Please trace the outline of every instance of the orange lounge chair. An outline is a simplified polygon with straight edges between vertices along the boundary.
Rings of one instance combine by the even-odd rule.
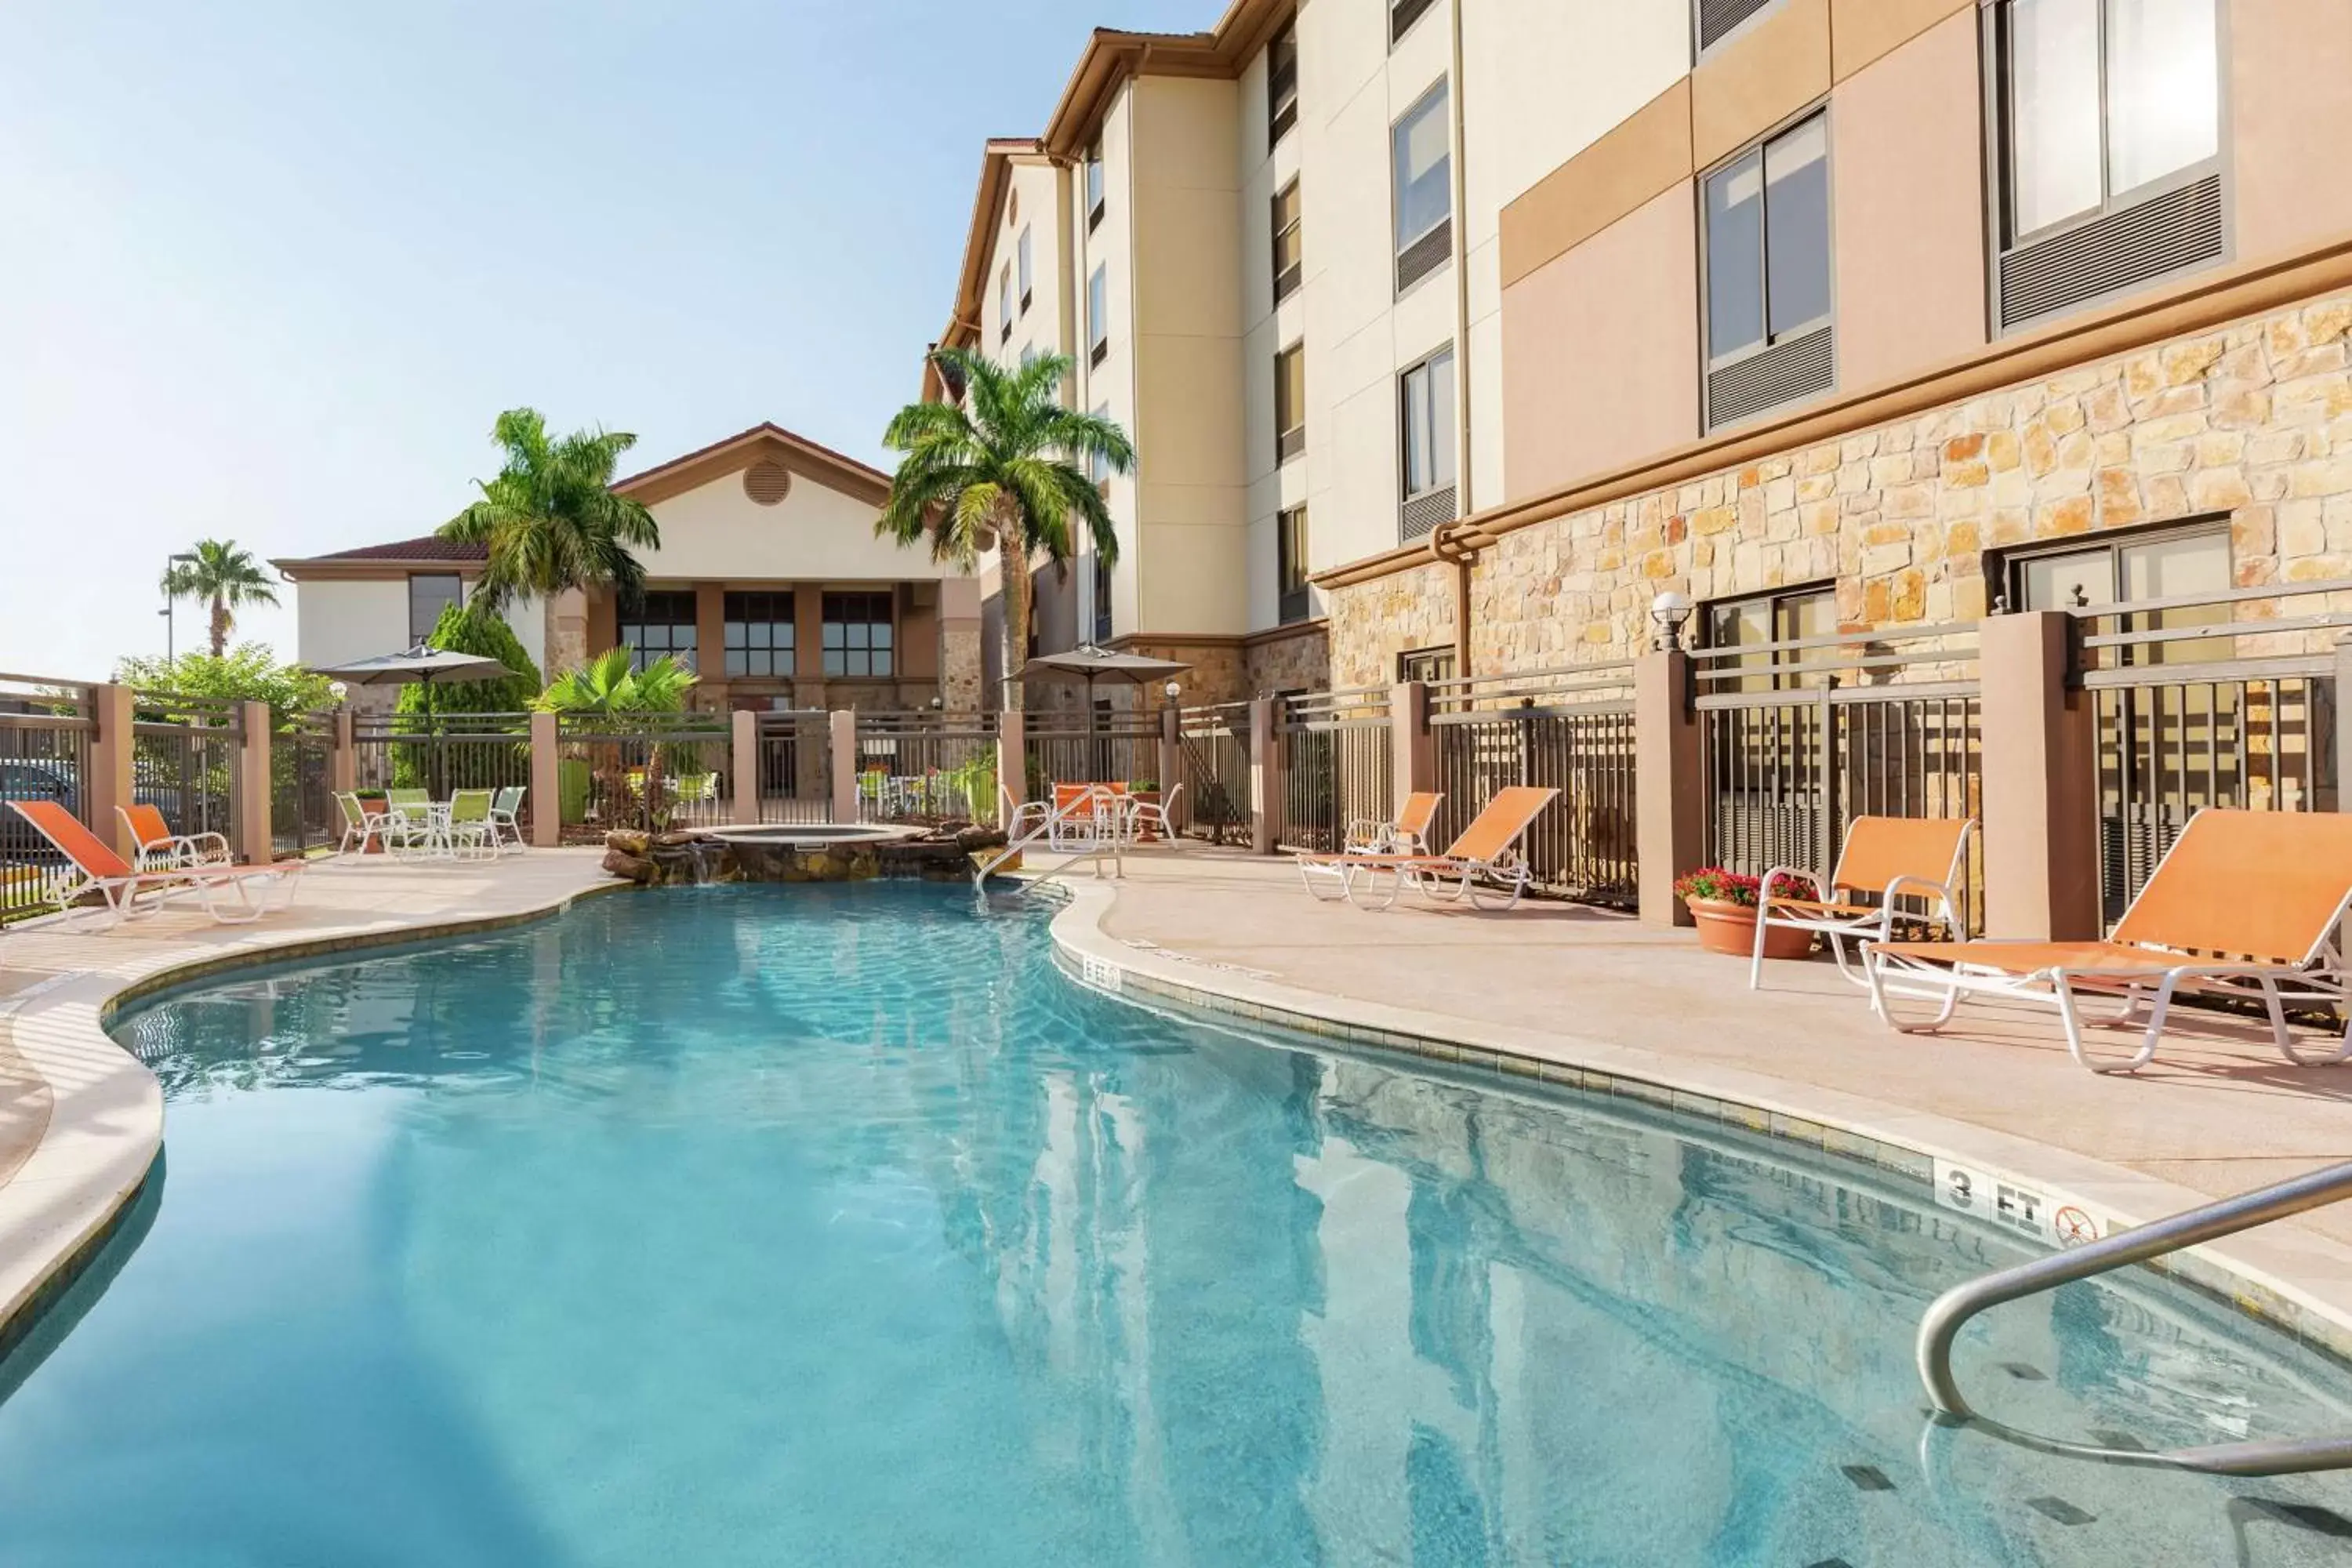
[[[2310,1058],[2298,1051],[2283,1016],[2286,1002],[2336,1005],[2352,1004],[2335,933],[2352,900],[2352,815],[2208,809],[2196,813],[2106,941],[1874,942],[1865,947],[1865,965],[1875,1007],[1896,1029],[1913,1033],[1948,1023],[1962,994],[1995,995],[2050,1005],[2057,1010],[2075,1061],[2097,1072],[2133,1071],[2154,1058],[2174,995],[2198,994],[2262,999],[2281,1053],[2297,1066],[2326,1065],[2352,1058],[2352,1027],[2334,1052]],[[2126,1025],[2146,1007],[2147,1022],[2136,1053],[2120,1062],[2095,1062],[2084,1048],[2078,993],[2122,995],[2126,1006],[2113,1022]],[[1888,995],[1941,997],[1941,1011],[1927,1024],[1903,1024],[1886,1010]]]
[[[1408,883],[1444,903],[1468,898],[1475,908],[1514,908],[1534,879],[1517,847],[1537,816],[1559,795],[1559,789],[1515,786],[1500,790],[1444,853],[1299,853],[1295,857],[1306,887],[1318,900],[1327,896],[1317,888],[1318,877],[1337,881],[1341,896],[1360,907],[1391,908]],[[1357,898],[1359,881],[1370,889],[1384,871],[1391,879],[1387,897],[1373,903]],[[1500,905],[1489,906],[1487,895],[1507,893]],[[1450,882],[1455,885],[1449,893],[1433,890]]]
[[[136,870],[144,871],[194,865],[224,865],[231,863],[232,856],[226,837],[215,831],[175,836],[159,808],[150,804],[117,807],[118,814],[138,848]]]
[[[70,920],[79,900],[95,891],[104,901],[98,923],[110,927],[125,919],[155,912],[171,893],[194,891],[206,911],[217,923],[247,923],[289,903],[302,868],[301,862],[263,866],[182,866],[157,871],[138,871],[96,837],[58,802],[11,800],[7,803],[71,862],[75,874],[58,879],[51,891],[60,914]],[[274,902],[247,892],[256,883],[281,883],[283,894]],[[219,897],[226,890],[235,894],[233,902]]]
[[[1786,879],[1811,884],[1815,897],[1804,900],[1767,894],[1760,899],[1750,977],[1750,989],[1760,988],[1769,928],[1803,930],[1824,937],[1842,976],[1860,986],[1869,984],[1856,953],[1849,959],[1848,941],[1889,941],[1901,912],[1895,907],[1897,897],[1918,897],[1938,906],[1947,931],[1956,939],[1968,935],[1963,917],[1968,843],[1975,826],[1974,819],[1914,819],[1868,816],[1856,817],[1850,825],[1835,868],[1827,879],[1796,867],[1773,867],[1760,884],[1768,891]],[[1875,905],[1856,901],[1864,897],[1879,900]]]
[[[1403,806],[1391,820],[1357,819],[1349,824],[1344,846],[1347,852],[1357,854],[1430,854],[1428,837],[1444,797],[1442,792],[1418,791],[1410,794]]]

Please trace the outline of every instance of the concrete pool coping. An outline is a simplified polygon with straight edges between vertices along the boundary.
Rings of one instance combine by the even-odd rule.
[[[163,1142],[162,1089],[151,1070],[111,1039],[107,1027],[118,1010],[158,991],[250,967],[498,930],[551,917],[584,897],[633,886],[603,876],[600,851],[541,850],[507,864],[507,880],[486,879],[479,869],[329,859],[308,872],[302,895],[285,915],[250,926],[215,926],[194,910],[174,910],[111,931],[71,930],[52,918],[13,925],[0,939],[0,971],[23,983],[0,994],[0,1056],[14,1055],[47,1094],[32,1146],[0,1187],[0,1352],[12,1346],[95,1255],[148,1181]],[[420,891],[469,897],[476,908],[409,909]],[[346,910],[331,899],[347,882],[362,901]]]
[[[0,1056],[13,1050],[48,1090],[49,1101],[32,1152],[0,1187],[0,1349],[5,1349],[95,1253],[152,1173],[164,1133],[160,1086],[147,1068],[113,1042],[106,1028],[116,1011],[158,991],[250,967],[478,933],[556,916],[585,896],[633,887],[604,876],[594,850],[541,850],[511,864],[506,879],[449,869],[324,862],[283,924],[224,929],[179,914],[116,932],[72,933],[34,921],[0,935],[0,967],[37,977],[0,997]],[[2078,1152],[1891,1102],[1549,1028],[1536,1029],[1315,991],[1247,968],[1115,937],[1104,929],[1120,884],[1080,877],[1051,889],[1066,900],[1050,928],[1058,961],[1076,982],[1138,1001],[1266,1024],[1349,1047],[1398,1053],[1630,1101],[1863,1162],[1912,1182],[1924,1199],[1949,1205],[1955,1173],[1969,1180],[1978,1215],[2000,1224],[2001,1189],[2034,1199],[2038,1229],[2010,1215],[2009,1228],[2048,1236],[2052,1215],[2071,1207],[2103,1235],[2209,1201],[2208,1194]],[[2337,1358],[2352,1362],[2352,1246],[2308,1230],[2272,1226],[2179,1256],[2172,1273]],[[358,908],[336,905],[329,890],[359,892]]]
[[[2083,1220],[2100,1237],[2211,1202],[2211,1196],[2127,1167],[1925,1110],[1716,1063],[1685,1060],[1563,1029],[1537,1029],[1316,991],[1252,969],[1110,935],[1105,928],[1121,883],[1076,876],[1055,885],[1065,904],[1051,924],[1062,968],[1076,983],[1121,997],[1271,1026],[1355,1048],[1405,1055],[1598,1096],[1610,1096],[1862,1162],[1912,1180],[1923,1199],[1985,1219],[2054,1247]],[[2352,1364],[2352,1245],[2310,1231],[2274,1225],[2183,1252],[2152,1265],[2339,1361]],[[1955,1201],[1958,1181],[1966,1181],[1970,1201]]]

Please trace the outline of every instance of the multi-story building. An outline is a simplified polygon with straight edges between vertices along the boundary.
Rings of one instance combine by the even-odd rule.
[[[511,605],[506,615],[527,652],[549,675],[616,646],[635,647],[641,661],[671,653],[698,672],[695,703],[705,708],[971,709],[980,703],[980,595],[977,582],[873,534],[888,480],[873,468],[772,425],[762,425],[617,482],[613,489],[646,505],[661,531],[661,546],[641,552],[647,589],[636,604],[597,591]],[[470,595],[486,563],[486,549],[428,537],[274,563],[297,587],[299,659],[308,667],[329,667],[398,650],[424,641],[447,605]],[[389,704],[389,690],[362,688],[354,700]]]
[[[1992,609],[2352,575],[2352,499],[2345,333],[2352,320],[2352,184],[2331,155],[2352,124],[2352,6],[2254,0],[1240,0],[1204,34],[1093,34],[1043,136],[1017,154],[1039,260],[1064,292],[1047,323],[1078,363],[1070,395],[1124,420],[1139,447],[1137,475],[1110,488],[1123,553],[1103,593],[1084,563],[1041,636],[1148,647],[1195,661],[1190,699],[1622,658],[1643,643],[1653,595],[1670,588],[1699,599],[1702,640],[1967,619]],[[1003,271],[1014,178],[989,178],[951,338],[1015,355],[974,284]]]

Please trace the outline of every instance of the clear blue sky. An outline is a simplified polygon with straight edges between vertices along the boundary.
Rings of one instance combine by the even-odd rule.
[[[558,424],[635,430],[645,467],[767,418],[871,461],[887,416],[918,390],[920,351],[945,321],[983,138],[1040,131],[1090,26],[1205,28],[1223,0],[424,0],[391,7],[311,0],[6,0],[0,13],[0,670],[101,679],[121,653],[162,651],[157,579],[167,553],[199,537],[232,537],[266,560],[429,532],[496,464],[486,434],[499,409],[529,403]],[[256,611],[239,627],[292,655],[291,587],[283,612]],[[193,606],[178,616],[181,647],[202,635]]]

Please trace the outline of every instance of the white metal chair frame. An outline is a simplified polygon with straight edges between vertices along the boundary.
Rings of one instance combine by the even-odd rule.
[[[1892,941],[1895,921],[1912,918],[1895,907],[1897,897],[1916,896],[1940,907],[1942,918],[1956,941],[1966,941],[1965,893],[1968,848],[1977,825],[1972,817],[1962,826],[1950,864],[1941,880],[1909,873],[1895,876],[1879,893],[1880,904],[1868,913],[1775,911],[1770,889],[1783,878],[1811,886],[1816,902],[1834,902],[1836,868],[1827,877],[1798,866],[1775,866],[1762,878],[1749,978],[1750,990],[1760,989],[1768,931],[1772,928],[1803,930],[1823,937],[1842,978],[1865,990],[1873,989],[1864,952],[1859,948],[1850,958],[1845,943]],[[1847,828],[1848,844],[1860,822],[1859,818]]]
[[[527,795],[526,786],[505,786],[497,791],[488,817],[496,844],[502,847],[510,843],[512,849],[519,853],[526,851],[529,847],[519,823],[519,815]]]
[[[334,797],[343,811],[344,830],[338,847],[338,853],[365,852],[370,842],[388,851],[385,831],[390,820],[391,812],[370,812],[363,798],[354,792],[337,792]]]
[[[234,857],[226,837],[214,830],[175,836],[140,846],[133,862],[135,868],[142,872],[186,867],[232,864]],[[138,840],[127,809],[118,806],[117,811],[134,843]]]

